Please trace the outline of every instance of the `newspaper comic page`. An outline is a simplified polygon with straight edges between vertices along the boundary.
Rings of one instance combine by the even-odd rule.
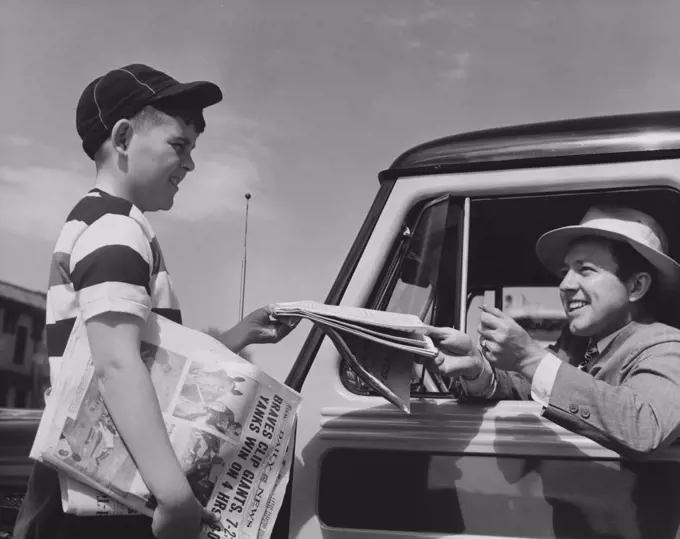
[[[204,527],[203,538],[233,537],[235,531],[241,537],[267,539],[280,506],[281,486],[286,484],[289,465],[287,453],[301,396],[235,354],[211,337],[152,314],[142,335],[141,356],[151,376],[173,448],[199,502],[220,516],[219,524]],[[61,471],[62,502],[66,511],[82,515],[143,513],[152,516],[155,502],[118,433],[100,394],[84,326],[78,321],[66,349],[62,367],[48,401],[30,456]]]

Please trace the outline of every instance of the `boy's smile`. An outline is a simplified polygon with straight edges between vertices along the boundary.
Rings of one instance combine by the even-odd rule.
[[[191,154],[198,136],[194,128],[178,118],[168,117],[167,121],[159,125],[152,125],[133,133],[130,142],[128,153],[128,176],[130,180],[135,204],[143,211],[169,210],[173,205],[174,197],[187,173],[195,169]]]

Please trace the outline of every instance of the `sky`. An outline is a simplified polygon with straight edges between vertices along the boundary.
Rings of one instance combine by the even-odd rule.
[[[130,63],[147,63],[181,80],[212,80],[221,86],[225,99],[206,111],[207,128],[193,154],[198,168],[183,181],[172,212],[150,215],[180,299],[186,324],[199,330],[213,325],[225,329],[238,321],[241,264],[243,260],[245,192],[252,193],[248,227],[248,269],[245,306],[247,312],[270,302],[324,299],[378,189],[377,174],[406,149],[430,139],[476,129],[581,116],[680,109],[680,3],[675,0],[349,0],[252,0],[179,2],[175,0],[119,0],[110,3],[85,0],[1,0],[0,5],[0,76],[2,83],[0,146],[0,279],[34,289],[46,289],[50,255],[64,219],[75,202],[94,184],[94,170],[75,131],[75,106],[88,82],[109,70]],[[281,380],[292,364],[310,327],[305,322],[281,344],[253,347],[253,359]]]

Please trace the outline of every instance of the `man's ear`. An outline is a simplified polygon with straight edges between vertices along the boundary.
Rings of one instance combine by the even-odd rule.
[[[129,120],[125,119],[120,119],[114,126],[111,133],[111,141],[115,152],[122,156],[126,156],[133,136],[134,136],[134,130]]]
[[[652,282],[652,278],[650,274],[646,272],[641,272],[632,276],[629,281],[629,300],[632,302],[636,302],[642,299],[646,294],[648,292]]]

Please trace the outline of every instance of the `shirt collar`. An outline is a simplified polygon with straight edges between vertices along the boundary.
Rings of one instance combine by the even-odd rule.
[[[599,340],[596,345],[597,345],[598,353],[602,354],[609,345],[615,338],[627,326],[625,326],[614,332]]]

